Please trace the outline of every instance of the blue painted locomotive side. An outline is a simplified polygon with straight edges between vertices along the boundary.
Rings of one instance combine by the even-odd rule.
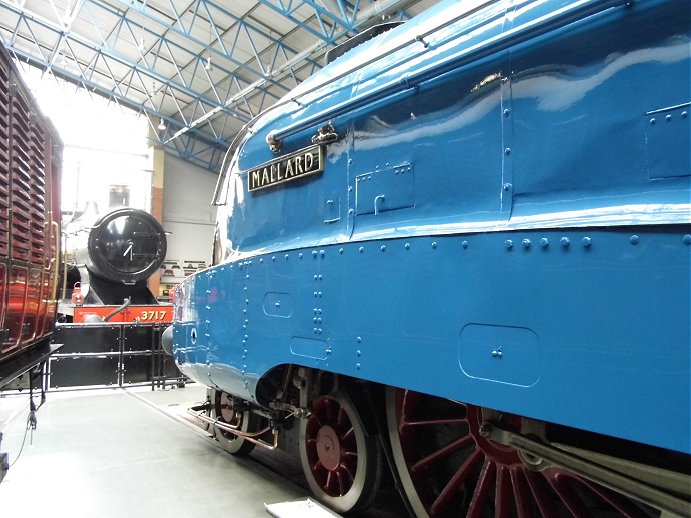
[[[684,452],[691,453],[691,122],[690,6],[687,0],[643,0],[633,3],[596,1],[562,2],[551,1],[493,2],[459,17],[456,2],[443,3],[417,19],[356,48],[323,69],[255,123],[228,163],[219,213],[221,264],[186,280],[177,292],[174,350],[181,369],[192,378],[242,398],[266,404],[256,392],[261,379],[276,366],[293,363]],[[249,171],[309,146],[311,137],[327,122],[335,129],[339,140],[322,145],[324,171],[249,193]],[[278,154],[270,150],[266,139],[281,142]]]

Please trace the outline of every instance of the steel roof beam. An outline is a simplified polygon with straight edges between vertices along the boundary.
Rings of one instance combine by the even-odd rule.
[[[103,42],[99,45],[73,32],[68,33],[63,30],[64,26],[19,6],[14,3],[7,3],[7,7],[21,18],[17,25],[22,22],[26,24],[30,32],[32,24],[36,24],[58,35],[59,41],[75,43],[88,50],[95,53],[92,62],[100,57],[105,61],[112,60],[131,69],[139,74],[147,76],[154,80],[166,85],[172,90],[187,96],[192,99],[198,99],[212,107],[219,106],[219,102],[202,96],[187,85],[170,79],[154,70],[146,61],[141,65],[119,55],[109,43],[108,38],[99,32]],[[123,26],[127,27],[131,35],[135,35],[132,29],[132,22],[118,16],[116,35],[116,40],[121,37],[120,32]],[[178,51],[190,54],[190,51],[172,42],[166,41],[169,50],[171,44]],[[235,116],[242,120],[250,120],[245,114],[236,112]],[[230,113],[234,112],[229,105],[222,108]],[[73,57],[78,64],[76,53],[72,52]],[[116,78],[112,77],[114,84],[118,82]],[[103,6],[90,2],[90,5]],[[14,49],[15,45],[10,42],[10,46]],[[230,71],[222,70],[230,75]],[[107,10],[112,14],[116,14],[112,11]],[[153,31],[147,31],[153,35]],[[161,43],[166,40],[159,40]],[[35,41],[35,36],[31,34]]]

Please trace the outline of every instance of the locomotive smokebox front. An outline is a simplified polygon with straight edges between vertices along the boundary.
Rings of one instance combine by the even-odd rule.
[[[86,286],[88,290],[86,297],[86,303],[120,304],[125,297],[132,297],[132,303],[154,304],[153,296],[146,287],[146,280],[157,271],[165,258],[167,247],[166,235],[160,223],[149,214],[141,210],[129,208],[122,208],[109,213],[97,220],[91,228],[86,243],[74,250],[74,257],[79,267],[82,289]]]

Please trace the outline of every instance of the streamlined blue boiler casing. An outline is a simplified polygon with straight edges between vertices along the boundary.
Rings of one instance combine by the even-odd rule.
[[[456,2],[443,3],[418,18],[357,47],[329,65],[256,120],[229,155],[219,190],[218,246],[221,263],[186,280],[178,291],[174,332],[175,358],[185,374],[203,383],[264,405],[256,386],[275,366],[294,363],[685,452],[691,452],[691,306],[690,6],[687,0],[643,0],[630,4],[610,1],[488,3],[461,17]],[[303,154],[325,125],[330,124],[338,138],[321,144],[323,167],[286,178],[288,162]],[[274,165],[275,173],[257,190],[249,191],[252,171]],[[272,151],[266,140],[278,143],[279,151]]]

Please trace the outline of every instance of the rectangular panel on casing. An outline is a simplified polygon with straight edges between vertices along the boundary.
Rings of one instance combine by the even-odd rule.
[[[691,102],[677,107],[651,112],[645,116],[646,132],[646,152],[648,175],[650,179],[654,179],[687,176],[691,175],[691,117],[689,113],[691,109]]]
[[[414,173],[412,164],[402,164],[396,167],[373,171],[356,177],[356,211],[357,215],[376,214],[402,208],[415,207]]]

